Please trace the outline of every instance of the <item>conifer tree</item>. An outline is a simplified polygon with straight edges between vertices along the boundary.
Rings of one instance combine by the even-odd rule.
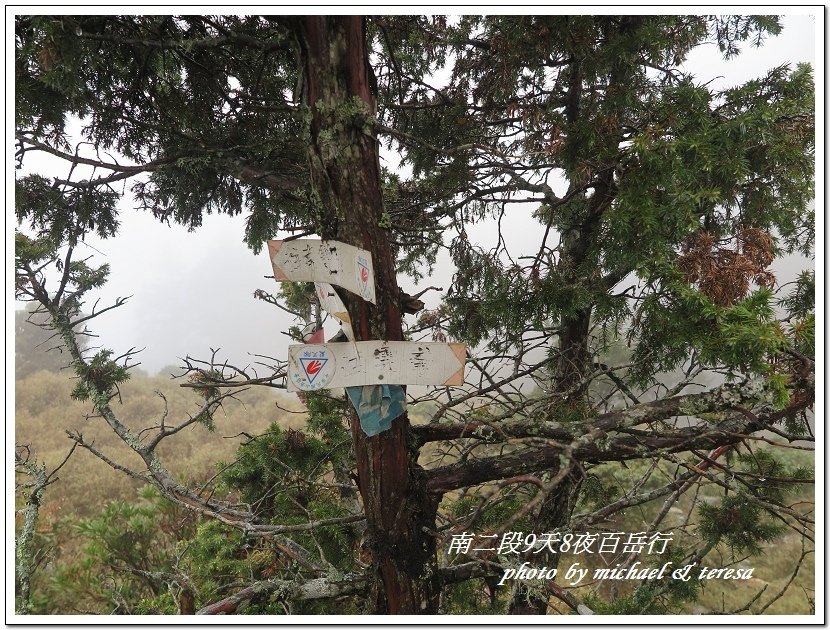
[[[703,479],[723,489],[723,502],[700,509],[696,543],[676,546],[677,561],[698,562],[719,543],[755,551],[776,532],[758,521],[763,512],[808,536],[813,520],[756,481],[767,476],[791,488],[806,475],[788,469],[754,442],[763,431],[789,442],[811,439],[807,413],[814,401],[813,278],[806,272],[789,292],[778,291],[769,265],[780,251],[813,251],[814,86],[809,66],[781,67],[737,87],[716,91],[680,67],[691,49],[713,41],[728,58],[781,29],[776,17],[608,16],[325,17],[225,16],[20,16],[16,24],[16,135],[19,161],[38,150],[63,158],[71,167],[66,178],[20,177],[16,189],[16,216],[36,231],[16,238],[17,291],[46,310],[70,353],[79,381],[76,391],[143,460],[147,471],[115,466],[156,486],[172,501],[273,546],[288,563],[221,602],[201,601],[204,612],[232,612],[249,599],[302,602],[358,597],[372,613],[423,613],[476,609],[476,595],[459,604],[460,583],[476,585],[512,613],[545,613],[553,595],[580,613],[586,605],[556,586],[516,582],[507,595],[492,583],[515,560],[513,552],[444,554],[451,538],[466,532],[576,532],[600,526],[630,507],[658,503],[648,533],[657,532],[672,507]],[[77,328],[96,315],[80,316],[81,297],[104,282],[108,269],[72,259],[73,247],[87,234],[116,235],[122,186],[128,180],[137,205],[162,220],[198,227],[205,212],[246,213],[246,241],[256,252],[281,229],[341,241],[371,251],[377,276],[377,305],[343,294],[357,340],[403,340],[402,313],[420,310],[417,300],[400,292],[397,272],[422,275],[444,247],[458,270],[441,308],[422,314],[407,334],[466,341],[473,350],[464,393],[430,397],[429,423],[415,425],[404,413],[387,432],[367,438],[348,404],[308,394],[309,433],[272,435],[273,451],[288,462],[299,452],[329,453],[319,461],[339,489],[324,500],[309,471],[289,462],[301,488],[285,489],[306,512],[306,522],[280,522],[262,485],[268,452],[251,447],[224,481],[251,500],[232,504],[183,486],[167,472],[154,448],[194,422],[205,424],[236,387],[282,385],[286,366],[277,361],[265,377],[212,360],[186,365],[205,402],[199,413],[177,425],[136,434],[117,417],[118,384],[127,378],[128,357],[86,352],[76,342]],[[469,240],[466,228],[480,221],[508,222],[517,204],[533,204],[539,224],[539,248],[518,258],[501,243],[489,252]],[[691,594],[677,585],[645,583],[615,610],[653,612]],[[608,468],[627,461],[648,461],[651,468],[625,488],[608,487]],[[399,152],[412,176],[380,168],[379,143]],[[84,138],[96,152],[75,151],[65,131],[71,116],[82,120]],[[347,530],[326,552],[307,532]],[[64,276],[54,293],[45,286],[43,269],[57,263]],[[558,557],[528,544],[520,552],[556,567]],[[727,377],[702,390],[696,383],[714,374]],[[650,476],[657,468],[673,477],[656,485]],[[78,434],[75,443],[105,458]],[[538,386],[530,396],[522,379]],[[110,151],[127,160],[102,159]]]

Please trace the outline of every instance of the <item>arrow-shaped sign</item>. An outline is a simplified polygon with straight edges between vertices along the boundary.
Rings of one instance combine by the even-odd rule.
[[[398,385],[441,385],[458,386],[463,384],[466,345],[458,343],[397,342],[389,341],[364,341],[322,344],[289,345],[287,390],[292,391],[312,391],[325,388],[348,387],[377,384]]]
[[[354,293],[375,304],[375,285],[371,255],[368,251],[337,241],[323,241],[316,239],[297,239],[289,241],[273,240],[267,242],[276,281],[320,282],[337,285]]]

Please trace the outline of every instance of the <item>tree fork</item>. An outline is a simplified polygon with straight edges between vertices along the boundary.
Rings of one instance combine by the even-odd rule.
[[[402,340],[403,334],[394,260],[386,232],[380,227],[384,209],[375,125],[374,77],[368,62],[364,18],[357,16],[307,16],[300,19],[299,42],[303,57],[303,101],[310,111],[310,135],[309,158],[318,232],[325,239],[335,239],[368,250],[372,255],[376,281],[376,306],[344,292],[343,298],[349,312],[357,340]],[[363,433],[356,413],[352,410],[351,423],[360,489],[367,520],[365,546],[370,553],[376,580],[369,597],[374,614],[429,614],[437,612],[440,588],[436,557],[436,541],[432,533],[440,495],[427,493],[425,475],[417,464],[417,451],[411,450],[408,415],[398,417],[387,431],[370,438]]]

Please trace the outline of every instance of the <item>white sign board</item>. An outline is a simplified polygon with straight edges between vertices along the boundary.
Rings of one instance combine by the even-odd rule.
[[[273,240],[267,242],[276,281],[319,282],[333,284],[359,295],[371,303],[375,303],[375,284],[371,254],[365,250],[337,241],[324,241],[316,239],[298,239],[289,241]]]
[[[354,336],[350,322],[350,317],[344,304],[332,286],[326,283],[314,282],[316,295],[320,303],[321,308],[340,321],[343,330],[346,336],[350,341],[354,341]]]
[[[437,385],[458,386],[463,384],[466,345],[459,343],[396,342],[388,341],[365,341],[322,344],[289,345],[287,389],[291,391],[312,391],[328,388],[383,384],[394,385]]]
[[[315,282],[315,291],[321,307],[327,312],[340,321],[344,323],[350,323],[350,317],[344,304],[334,289],[330,284],[319,282]]]

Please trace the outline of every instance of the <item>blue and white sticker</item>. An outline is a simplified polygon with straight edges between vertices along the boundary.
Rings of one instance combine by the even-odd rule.
[[[294,385],[301,391],[315,391],[325,388],[332,379],[335,373],[335,358],[325,346],[309,344],[298,352],[289,366],[289,375]]]

